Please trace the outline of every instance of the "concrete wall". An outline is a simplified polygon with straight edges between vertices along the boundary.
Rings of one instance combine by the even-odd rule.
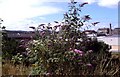
[[[106,43],[107,44],[111,45],[112,49],[109,51],[116,52],[120,52],[120,44],[119,40],[120,42],[120,37],[114,37],[110,36],[112,37],[97,37],[98,39],[98,41],[102,41]]]

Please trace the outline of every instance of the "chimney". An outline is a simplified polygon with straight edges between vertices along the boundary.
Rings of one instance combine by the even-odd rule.
[[[110,22],[109,34],[112,35],[112,26]]]

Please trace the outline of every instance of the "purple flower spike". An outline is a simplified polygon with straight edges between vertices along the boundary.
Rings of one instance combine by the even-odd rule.
[[[20,41],[21,43],[25,41],[26,40],[22,40]]]
[[[89,63],[85,65],[87,65],[87,66],[91,67],[93,65]]]
[[[70,52],[72,49],[73,48],[69,48]]]
[[[80,54],[80,56],[83,56],[83,54]]]
[[[92,50],[87,51],[90,53],[91,53],[94,51]]]
[[[50,74],[51,73],[46,73],[46,76],[49,76]]]
[[[84,63],[80,62],[77,64],[84,65]]]
[[[40,35],[43,36],[45,35],[45,32],[41,32]]]
[[[83,51],[82,51],[75,49],[74,48],[74,52],[81,54],[83,54]]]

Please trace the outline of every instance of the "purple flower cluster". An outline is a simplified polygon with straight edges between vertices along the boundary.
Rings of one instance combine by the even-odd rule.
[[[79,56],[83,56],[83,51],[77,50],[79,49],[75,49],[72,51],[81,55]]]
[[[89,66],[87,67],[92,67],[92,64],[89,63],[85,65]]]
[[[90,53],[91,53],[94,51],[92,50],[87,51]]]
[[[83,51],[77,50],[79,49],[74,49],[73,51],[80,54],[83,54]]]
[[[40,33],[41,36],[44,36],[45,34],[44,30],[43,32]]]

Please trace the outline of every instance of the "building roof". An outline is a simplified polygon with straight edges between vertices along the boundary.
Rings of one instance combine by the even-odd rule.
[[[21,39],[25,39],[23,38],[28,39],[29,39],[33,37],[35,37],[35,32],[31,31],[16,31],[4,30],[5,33],[7,33],[8,38],[12,38]]]
[[[97,30],[108,30],[110,28],[100,28]]]

